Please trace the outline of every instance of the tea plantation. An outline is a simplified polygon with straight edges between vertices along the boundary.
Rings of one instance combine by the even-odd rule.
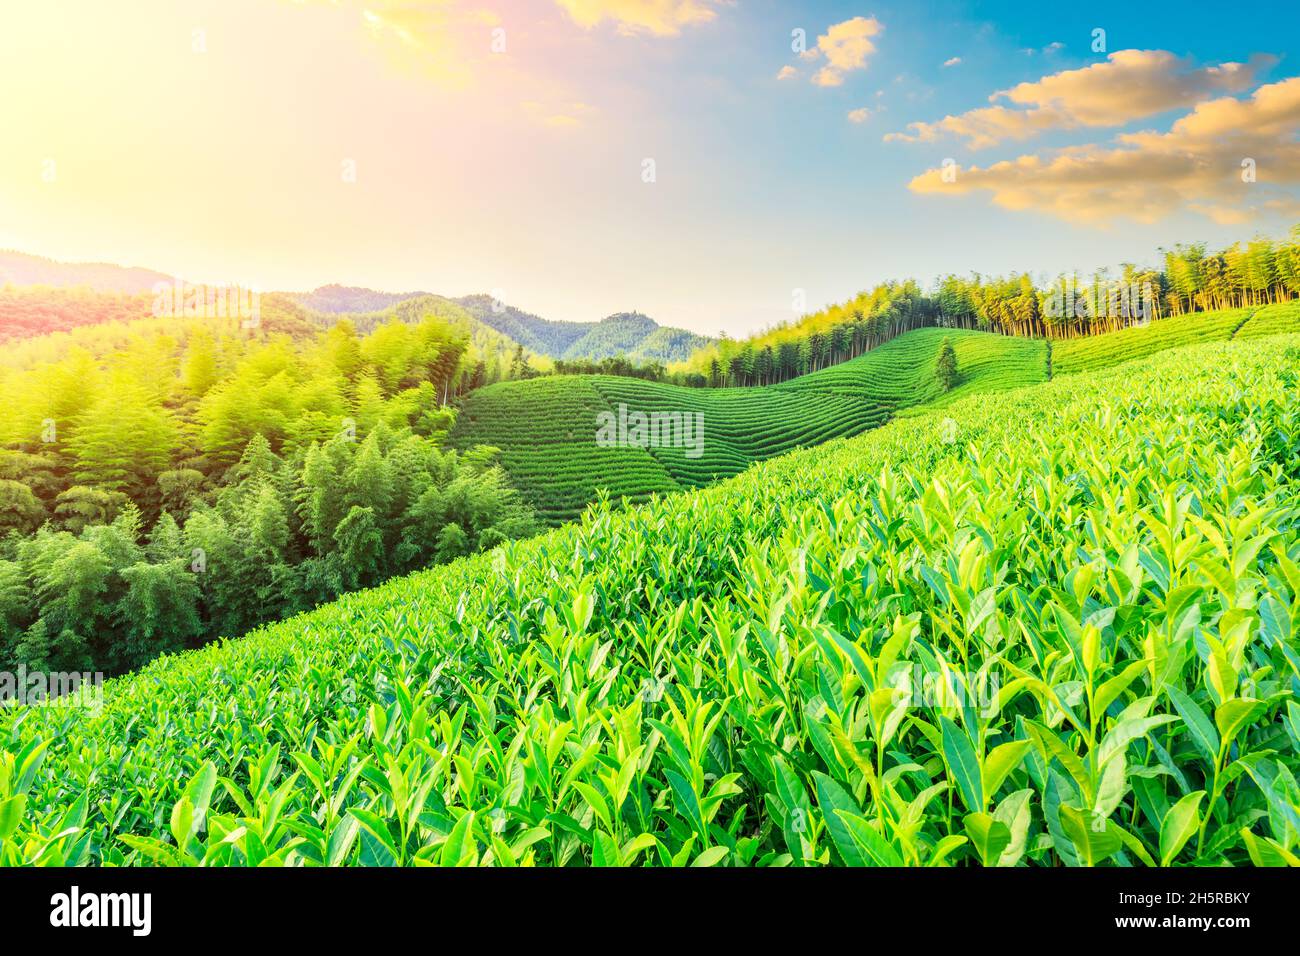
[[[1046,343],[972,331],[929,328],[908,333],[856,359],[775,386],[743,388],[688,388],[617,376],[567,376],[498,384],[471,394],[460,414],[451,441],[462,449],[481,444],[501,448],[502,462],[513,482],[544,518],[554,524],[574,519],[604,490],[614,501],[642,502],[655,493],[698,486],[740,473],[756,461],[878,427],[903,408],[1042,381],[1046,378]],[[702,453],[694,457],[686,447],[600,447],[596,438],[598,413],[617,412],[620,404],[636,411],[699,414],[703,425]],[[943,339],[952,339],[963,378],[957,387],[945,395],[934,370]]]
[[[465,450],[480,444],[496,447],[511,481],[545,520],[553,525],[577,519],[588,505],[605,493],[614,502],[641,503],[656,494],[700,486],[738,474],[754,463],[792,450],[859,434],[895,418],[945,406],[971,394],[1000,391],[1076,373],[1113,366],[1186,344],[1300,332],[1300,303],[1287,303],[1254,309],[1236,309],[1160,319],[1146,326],[1103,335],[1051,342],[961,329],[924,328],[905,334],[855,359],[774,386],[742,388],[690,388],[614,376],[566,376],[497,384],[469,395],[452,434],[452,444]],[[701,454],[684,447],[603,447],[597,443],[597,415],[617,412],[620,406],[642,412],[699,414],[703,430]],[[935,371],[943,340],[952,341],[960,374],[956,386],[945,392]]]
[[[0,713],[0,862],[8,864],[301,864],[826,866],[1300,865],[1300,601],[1300,335],[1192,345],[1134,363],[952,400],[945,408],[759,464],[733,479],[616,512],[601,504],[576,524],[387,584],[229,642],[158,661],[108,685],[99,711],[49,705]],[[790,409],[790,424],[733,431],[737,460],[812,439],[795,408],[827,436],[861,430],[835,401],[858,401],[864,417],[889,415],[927,375],[921,355],[911,373],[845,365],[772,392],[770,412]],[[595,410],[626,399],[638,383],[560,380],[527,384],[570,403],[562,415],[540,405],[514,408],[519,435],[565,436]],[[663,491],[699,476],[646,450],[625,463]],[[530,473],[543,490],[548,468],[582,470],[575,451],[560,451]],[[709,411],[746,412],[744,396],[697,392]],[[1000,387],[1036,367],[1027,352],[1023,373],[983,366]],[[967,369],[977,369],[977,336],[957,336]],[[477,429],[503,391],[484,390]]]

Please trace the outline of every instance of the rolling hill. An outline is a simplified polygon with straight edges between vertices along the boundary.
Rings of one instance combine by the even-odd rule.
[[[510,350],[520,343],[530,355],[552,360],[599,360],[621,355],[636,363],[683,361],[711,340],[685,330],[660,326],[647,316],[637,313],[618,313],[596,322],[559,321],[543,318],[479,293],[454,299],[425,292],[394,294],[362,288],[331,285],[306,293],[288,294],[299,304],[317,314],[319,323],[326,327],[346,317],[363,332],[394,317],[404,321],[418,321],[422,310],[430,310],[439,317],[458,320],[480,343],[503,343]]]
[[[581,522],[385,584],[233,640],[156,661],[137,674],[109,681],[97,706],[0,708],[0,864],[884,866],[1297,865],[1294,681],[1300,677],[1294,627],[1300,545],[1297,335],[1202,343],[1009,391],[977,392],[864,435],[761,463],[741,476],[620,513],[600,509]],[[826,400],[833,390],[781,390]]]
[[[1046,379],[1046,343],[965,330],[922,329],[898,338],[854,360],[776,386],[710,389],[685,387],[614,376],[558,376],[532,381],[499,383],[467,396],[450,441],[464,450],[480,444],[501,448],[503,466],[531,504],[552,524],[573,519],[603,490],[613,498],[639,502],[654,494],[701,485],[737,474],[759,460],[880,426],[903,409],[980,390],[991,391],[1035,383]],[[602,447],[597,441],[597,415],[617,412],[620,406],[645,413],[678,413],[699,416],[704,435],[700,452],[683,445]],[[945,337],[953,342],[962,379],[952,394],[944,395],[934,370],[939,349]]]
[[[621,355],[636,363],[681,361],[710,340],[681,329],[661,327],[649,317],[635,313],[616,314],[594,323],[555,321],[527,313],[481,294],[455,298],[427,293],[390,294],[356,287],[326,286],[306,294],[285,294],[310,312],[323,328],[347,318],[362,332],[395,318],[405,322],[417,322],[428,313],[458,324],[485,350],[512,352],[518,343],[541,362],[533,363],[547,369],[551,360],[598,360]]]
[[[691,388],[611,376],[558,376],[536,381],[498,383],[467,396],[450,440],[462,450],[481,444],[501,449],[501,462],[517,487],[546,520],[554,524],[574,519],[601,494],[635,503],[671,490],[694,487],[737,474],[759,460],[873,429],[890,419],[949,404],[971,394],[996,392],[1080,372],[1102,369],[1184,344],[1300,330],[1300,304],[1291,303],[1264,308],[1195,314],[1160,320],[1145,327],[1079,339],[1051,342],[976,331],[923,328],[903,335],[855,359],[777,385],[747,388]],[[620,406],[645,413],[699,415],[704,437],[700,453],[688,455],[689,448],[633,442],[606,448],[597,443],[598,415],[617,414]],[[937,353],[945,338],[953,341],[960,381],[945,393],[936,374]]]

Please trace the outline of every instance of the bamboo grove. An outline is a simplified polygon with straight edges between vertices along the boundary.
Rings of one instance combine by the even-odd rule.
[[[914,280],[883,283],[847,301],[743,340],[726,339],[698,351],[686,365],[674,368],[683,384],[713,386],[773,384],[849,360],[907,331],[926,326],[977,329],[1015,336],[1070,339],[1111,332],[1165,318],[1205,311],[1256,307],[1300,297],[1300,229],[1297,225],[1283,241],[1262,237],[1213,252],[1203,243],[1180,244],[1161,252],[1162,267],[1143,267],[1127,263],[1086,276],[1073,275],[1037,280],[1028,273],[1014,273],[1005,278],[948,274],[937,280],[928,293]]]
[[[328,330],[287,328],[272,307],[254,331],[227,320],[152,320],[78,328],[68,342],[37,338],[14,350],[0,370],[0,667],[119,672],[217,637],[234,637],[267,620],[285,617],[390,577],[534,532],[534,519],[487,450],[443,447],[456,413],[447,403],[481,376],[482,365],[459,330],[431,316],[417,323],[385,322],[360,337],[346,320]]]

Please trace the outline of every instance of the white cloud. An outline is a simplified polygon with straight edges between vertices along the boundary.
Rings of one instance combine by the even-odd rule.
[[[942,65],[945,68],[949,68],[958,65],[962,63],[962,58],[958,56],[955,56],[945,61]]]
[[[717,0],[555,0],[574,21],[585,28],[592,28],[607,19],[614,21],[619,32],[625,34],[646,33],[659,36],[678,35],[683,27],[712,21],[716,16]]]
[[[845,74],[865,68],[869,57],[877,50],[872,39],[884,30],[883,24],[874,17],[867,18],[859,16],[830,26],[824,34],[818,37],[816,46],[804,52],[807,59],[825,58],[825,65],[815,73],[812,79],[813,83],[820,86],[837,86],[843,83]]]
[[[798,74],[798,70],[792,66],[788,65],[784,65],[776,76],[776,80],[785,80],[795,78]]]
[[[872,116],[872,111],[866,107],[861,107],[856,109],[849,111],[847,115],[850,122],[857,124],[865,123]]]
[[[891,133],[885,139],[909,142],[931,142],[946,134],[966,139],[971,149],[985,148],[1006,140],[1023,140],[1046,130],[1119,125],[1173,109],[1190,107],[1210,95],[1241,92],[1253,86],[1259,76],[1276,62],[1275,56],[1254,55],[1247,64],[1227,62],[1216,66],[1197,67],[1167,51],[1124,50],[1110,54],[1107,60],[1084,68],[1063,71],[992,94],[988,100],[996,105],[975,109],[934,122],[914,122],[908,125],[908,133]],[[998,105],[999,100],[1006,100],[1013,106]]]
[[[917,193],[959,195],[986,191],[994,204],[1008,209],[1038,211],[1072,221],[1101,224],[1121,219],[1150,223],[1185,208],[1224,223],[1246,222],[1265,213],[1294,214],[1300,207],[1300,80],[1300,76],[1258,88],[1246,101],[1227,96],[1200,103],[1163,133],[1151,131],[1119,135],[1113,143],[1070,147],[1046,156],[1027,155],[988,166],[958,169],[954,182],[945,182],[941,169],[932,169],[912,180],[910,188]],[[1258,182],[1242,181],[1242,163],[1253,159]]]

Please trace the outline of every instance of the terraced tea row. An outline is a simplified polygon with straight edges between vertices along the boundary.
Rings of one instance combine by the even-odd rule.
[[[1300,332],[1300,300],[1291,302],[1268,305],[1255,310],[1253,314],[1238,330],[1233,338],[1242,339]]]
[[[1218,341],[1230,339],[1252,317],[1253,309],[1234,309],[1215,312],[1195,313],[1156,320],[1145,326],[1099,335],[1053,342],[1052,365],[1054,375],[1065,375],[1093,369],[1106,368],[1172,348],[1204,341]]]
[[[481,443],[501,449],[501,461],[512,481],[543,518],[555,524],[575,517],[603,491],[616,500],[642,501],[655,493],[677,490],[679,486],[658,461],[645,450],[633,447],[599,447],[595,439],[598,417],[612,409],[587,376],[559,376],[493,385],[473,393],[460,413],[451,443],[464,449]]]
[[[795,391],[825,391],[859,395],[894,411],[938,401],[949,401],[973,392],[996,391],[1045,381],[1046,375],[1046,342],[962,329],[923,328],[900,336],[853,360],[777,385],[777,389]],[[946,394],[934,371],[940,347],[946,339],[952,342],[959,372],[959,383]]]
[[[694,487],[737,474],[753,463],[799,447],[819,444],[834,438],[855,434],[884,422],[889,414],[885,407],[856,396],[833,394],[810,401],[810,396],[785,392],[773,388],[691,389],[611,376],[594,379],[595,386],[614,408],[621,406],[651,415],[695,414],[703,430],[698,447],[686,447],[681,443],[661,443],[650,450],[682,487]]]

